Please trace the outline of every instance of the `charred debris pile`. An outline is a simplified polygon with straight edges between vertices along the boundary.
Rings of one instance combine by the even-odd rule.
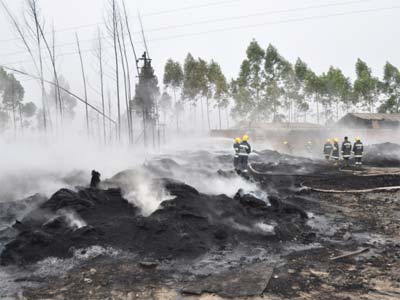
[[[162,184],[174,198],[163,202],[158,210],[147,217],[142,216],[138,208],[123,198],[120,190],[113,188],[105,190],[85,188],[76,192],[65,189],[60,190],[25,217],[22,221],[15,223],[14,227],[18,230],[18,234],[5,248],[1,256],[2,265],[32,263],[51,256],[63,258],[72,256],[75,250],[97,245],[133,252],[144,258],[168,259],[181,258],[194,258],[212,249],[224,249],[227,245],[234,246],[242,243],[271,247],[281,241],[299,240],[306,242],[310,242],[310,230],[305,223],[306,214],[294,205],[272,198],[264,201],[239,191],[233,199],[225,195],[211,196],[199,193],[196,189],[181,182],[168,179],[161,179],[153,183],[157,185]]]
[[[166,156],[145,164],[146,170],[153,175],[150,189],[158,190],[162,189],[170,195],[169,199],[162,202],[158,208],[148,216],[143,216],[141,209],[125,196],[132,176],[138,176],[132,170],[119,173],[111,179],[105,182],[101,189],[89,188],[78,188],[74,190],[61,189],[48,199],[36,197],[34,208],[30,210],[28,203],[34,200],[26,200],[23,209],[30,211],[22,218],[19,214],[14,214],[16,221],[14,225],[6,230],[0,230],[0,242],[3,246],[1,261],[2,265],[34,263],[48,257],[56,257],[63,258],[72,257],[76,251],[95,245],[110,247],[137,254],[140,259],[170,260],[184,258],[195,258],[212,250],[222,250],[245,244],[251,247],[261,247],[276,250],[283,241],[296,241],[296,243],[309,243],[315,241],[316,235],[306,223],[307,213],[295,205],[301,202],[302,193],[308,193],[301,187],[356,189],[369,188],[377,186],[400,186],[400,175],[388,175],[363,177],[347,172],[343,172],[321,160],[314,160],[283,155],[273,151],[265,150],[250,159],[252,167],[251,176],[260,188],[269,194],[260,194],[240,189],[233,198],[224,194],[216,195],[203,194],[193,187],[176,179],[194,171],[206,177],[223,177],[228,179],[237,175],[230,171],[217,170],[231,168],[232,156],[225,153],[214,154],[204,151],[184,154],[185,159],[191,163],[177,163],[174,158]],[[373,166],[382,165],[384,160],[397,150],[400,146],[383,144],[371,146],[366,159],[367,165]],[[11,221],[13,213],[9,213],[7,219]],[[393,160],[389,165],[393,168]],[[207,162],[200,165],[199,161]],[[387,152],[389,146],[392,151]]]

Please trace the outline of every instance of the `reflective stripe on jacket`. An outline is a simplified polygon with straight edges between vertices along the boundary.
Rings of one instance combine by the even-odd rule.
[[[332,158],[337,159],[339,159],[339,145],[338,143],[334,143],[333,147],[332,156],[331,154]]]
[[[364,151],[363,144],[360,142],[356,142],[353,146],[353,148],[354,156],[358,158],[363,157],[363,149]]]
[[[240,144],[239,149],[239,156],[248,156],[251,151],[251,148],[248,142],[244,141]]]
[[[233,146],[235,153],[235,155],[233,156],[238,157],[240,149],[240,143],[234,143]]]
[[[333,147],[331,143],[326,143],[324,146],[323,154],[324,153],[326,155],[331,155],[331,153],[333,149]]]

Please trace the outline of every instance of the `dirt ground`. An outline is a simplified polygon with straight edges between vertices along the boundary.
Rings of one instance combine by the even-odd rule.
[[[366,193],[326,193],[307,190],[300,190],[295,192],[298,205],[307,211],[310,216],[308,223],[316,232],[316,237],[310,237],[310,244],[283,243],[280,248],[266,253],[261,249],[252,249],[248,247],[241,250],[235,249],[219,249],[194,261],[138,261],[130,255],[121,254],[111,257],[102,255],[88,261],[70,270],[61,276],[41,278],[25,278],[21,279],[40,283],[39,287],[26,288],[20,298],[25,299],[142,299],[173,300],[272,299],[355,300],[366,299],[387,300],[400,298],[400,190],[370,192]]]

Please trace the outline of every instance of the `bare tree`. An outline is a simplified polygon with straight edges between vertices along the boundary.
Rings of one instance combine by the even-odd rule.
[[[114,0],[109,0],[111,1],[112,9],[112,20],[111,35],[113,40],[113,44],[115,63],[115,67],[117,98],[118,122],[118,139],[120,142],[121,138],[121,113],[120,100],[119,79],[119,65],[118,48],[117,35],[118,31],[117,10],[116,1]]]
[[[40,66],[37,65],[37,60],[29,43],[26,35],[16,17],[13,15],[8,7],[4,2],[4,0],[0,0],[0,4],[1,4],[4,10],[9,17],[13,26],[16,31],[19,38],[20,38],[32,59],[35,69],[39,76],[39,80],[41,88],[42,106],[43,106],[42,113],[44,130],[47,131],[47,120],[46,109],[45,90],[43,78],[43,67],[41,54],[40,53],[39,58]],[[41,53],[41,49],[40,38],[39,31],[36,25],[35,37],[35,41],[36,40],[39,52]],[[34,7],[36,8],[36,4]]]
[[[85,72],[83,61],[82,53],[81,51],[79,39],[77,32],[76,34],[76,39],[78,50],[79,55],[80,59],[81,69],[84,87],[85,101],[86,122],[87,135],[90,136],[89,119],[88,105],[87,88]]]
[[[119,17],[120,22],[121,34],[122,46],[125,60],[126,68],[126,78],[127,88],[128,96],[127,94],[128,101],[128,105],[127,109],[128,119],[130,124],[129,130],[131,141],[132,144],[133,142],[133,122],[132,113],[131,102],[132,100],[131,83],[130,68],[129,61],[125,39],[125,35],[124,24],[123,25],[121,14]]]
[[[43,71],[43,64],[42,49],[41,42],[40,25],[38,14],[38,9],[37,5],[36,0],[27,0],[29,6],[31,10],[30,12],[32,15],[35,25],[36,33],[35,31],[35,36],[37,45],[39,62],[41,88],[43,107],[43,111],[45,112],[47,108],[46,102],[45,100],[46,94],[45,90],[43,76],[44,78]],[[47,119],[48,118],[44,117],[44,129],[46,132],[47,128]]]
[[[123,53],[122,44],[121,40],[123,39],[120,32],[118,27],[117,26],[116,32],[118,47],[121,59],[122,72],[124,81],[124,92],[126,105],[127,121],[127,128],[128,132],[129,142],[132,142],[131,129],[130,131],[131,126],[129,110],[129,104],[130,100],[128,94],[128,79],[126,67],[125,62],[125,58]]]
[[[35,21],[35,25],[40,34],[40,36],[44,43],[48,53],[52,66],[54,79],[57,85],[56,90],[55,97],[56,117],[57,115],[57,106],[59,110],[61,126],[63,122],[63,111],[61,99],[61,95],[59,87],[59,78],[57,72],[56,66],[55,45],[55,35],[54,26],[52,31],[53,39],[53,44],[51,48],[45,36],[43,26],[37,22],[38,18],[37,13],[38,15],[38,10],[36,5],[35,0],[30,0],[29,5],[30,12],[33,17]]]
[[[105,105],[104,84],[104,76],[103,55],[103,47],[102,43],[101,32],[99,28],[98,29],[98,42],[96,52],[96,56],[98,60],[99,68],[100,83],[101,95],[102,108],[103,116],[102,124],[103,126],[103,131],[104,143],[107,143],[106,129],[105,110]]]

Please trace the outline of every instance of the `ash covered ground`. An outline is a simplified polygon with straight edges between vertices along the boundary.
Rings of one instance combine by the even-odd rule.
[[[57,178],[57,189],[47,194],[38,193],[18,200],[6,193],[11,200],[0,202],[1,225],[0,230],[1,276],[0,298],[5,299],[326,299],[394,299],[400,298],[399,273],[400,161],[398,144],[369,146],[363,169],[342,170],[316,158],[295,157],[268,150],[257,151],[250,156],[251,168],[250,179],[244,179],[233,172],[230,141],[218,142],[216,148],[199,147],[195,150],[176,150],[171,154],[149,156],[146,161],[140,162],[104,178],[98,189],[88,188],[88,170],[68,172]]]

